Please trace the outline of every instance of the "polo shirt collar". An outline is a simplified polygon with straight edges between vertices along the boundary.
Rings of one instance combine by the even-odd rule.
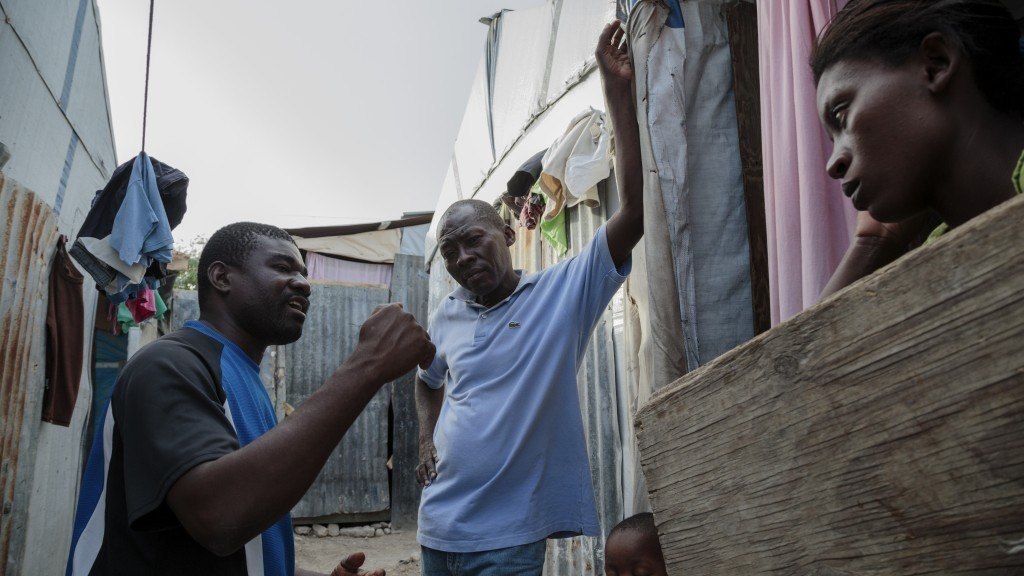
[[[516,269],[515,271],[520,274],[519,282],[511,294],[503,300],[492,306],[492,308],[498,306],[507,301],[530,285],[535,283],[539,273],[526,274],[522,269]],[[447,297],[451,300],[459,300],[471,306],[484,307],[484,306],[476,302],[476,295],[465,288],[461,286],[457,286],[453,292]]]

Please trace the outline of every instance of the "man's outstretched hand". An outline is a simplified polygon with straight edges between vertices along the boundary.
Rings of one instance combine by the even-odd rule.
[[[360,569],[365,561],[365,554],[361,552],[355,552],[344,559],[332,572],[329,576],[385,576],[385,570],[380,569],[369,572]]]

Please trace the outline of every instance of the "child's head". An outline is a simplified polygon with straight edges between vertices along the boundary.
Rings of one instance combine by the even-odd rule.
[[[640,513],[624,520],[614,527],[608,536],[605,546],[605,576],[666,576],[667,572],[652,513]]]
[[[1019,125],[1024,107],[1024,59],[1020,56],[1019,27],[999,0],[851,0],[825,28],[812,53],[811,64],[818,90],[818,113],[835,146],[826,168],[832,177],[843,181],[843,189],[859,210],[868,210],[875,219],[888,222],[900,220],[938,203],[940,197],[966,192],[954,186],[962,166],[969,165],[962,147],[965,138],[982,114],[1001,119],[988,126]]]

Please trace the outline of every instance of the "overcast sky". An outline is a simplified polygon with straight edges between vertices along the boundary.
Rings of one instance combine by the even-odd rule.
[[[266,0],[156,0],[146,151],[189,175],[188,213],[174,233],[180,244],[235,220],[255,220],[283,226],[317,226],[393,219],[408,211],[433,210],[440,190],[474,75],[482,55],[487,28],[477,21],[501,8],[517,9],[540,5],[546,0],[312,1],[270,2]],[[132,158],[140,150],[148,4],[143,0],[99,0],[107,78],[119,162]]]

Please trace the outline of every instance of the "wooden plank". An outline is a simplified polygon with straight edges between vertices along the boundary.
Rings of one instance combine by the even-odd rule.
[[[726,16],[729,33],[733,78],[744,192],[744,200],[748,224],[748,235],[750,250],[751,291],[755,334],[759,334],[771,328],[771,318],[766,223],[763,176],[757,12],[755,3],[738,2],[726,8]]]
[[[658,393],[638,414],[637,427],[643,466],[668,567],[671,574],[1024,574],[1024,552],[1012,553],[1010,543],[1024,539],[1024,248],[1024,198],[1017,198],[990,212],[703,367]]]

